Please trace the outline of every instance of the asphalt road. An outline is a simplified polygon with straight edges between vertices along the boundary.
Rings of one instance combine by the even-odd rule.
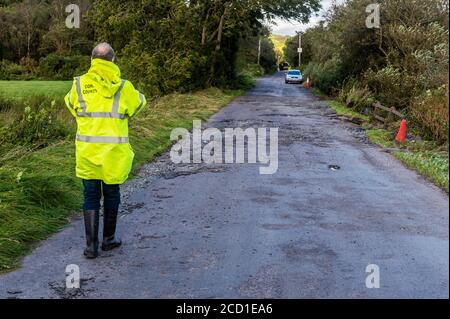
[[[209,120],[208,127],[279,127],[279,169],[275,175],[259,175],[260,164],[230,164],[216,165],[194,164],[173,165],[167,153],[142,169],[140,177],[126,184],[119,230],[125,245],[117,250],[101,254],[95,261],[82,258],[84,239],[82,223],[79,219],[46,241],[24,260],[21,268],[13,272],[0,276],[0,297],[5,298],[423,298],[449,298],[449,199],[446,194],[413,172],[403,167],[392,155],[369,143],[358,126],[340,119],[321,101],[297,85],[285,85],[281,74],[259,79],[256,88],[236,100]],[[64,289],[67,264],[79,265],[82,281],[80,289]],[[380,288],[367,289],[366,284],[366,266],[374,263],[380,268]],[[338,165],[340,169],[330,169],[330,165]]]

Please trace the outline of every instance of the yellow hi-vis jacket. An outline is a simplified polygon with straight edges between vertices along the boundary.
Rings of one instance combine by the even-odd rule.
[[[135,116],[147,104],[144,95],[137,91],[130,81],[120,79],[120,70],[114,63],[99,59],[93,59],[89,70],[86,74],[75,78],[71,90],[65,97],[65,102],[69,110],[76,118],[78,128],[76,138],[76,174],[78,178],[103,180],[107,184],[121,184],[127,179],[131,169],[134,153],[129,143],[128,130],[128,118]]]

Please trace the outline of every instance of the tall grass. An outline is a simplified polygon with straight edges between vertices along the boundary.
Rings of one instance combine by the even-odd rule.
[[[3,120],[3,124],[0,130],[0,143],[4,144],[8,143],[16,145],[28,145],[36,147],[43,147],[58,140],[73,136],[75,129],[75,122],[65,109],[62,99],[57,99],[47,96],[38,96],[34,95],[24,99],[16,100],[10,99],[1,101],[0,105],[2,105],[3,111],[0,115]]]
[[[421,96],[415,99],[410,108],[410,114],[415,123],[422,129],[422,133],[425,137],[434,139],[442,143],[448,143],[449,139],[449,107],[448,84],[434,90],[429,90]]]

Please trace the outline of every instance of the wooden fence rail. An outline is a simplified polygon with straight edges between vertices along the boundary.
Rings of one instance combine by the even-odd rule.
[[[374,110],[372,116],[372,117],[386,125],[391,122],[395,121],[395,117],[402,119],[406,118],[405,117],[405,116],[399,112],[393,107],[389,108],[382,105],[378,102],[377,102],[373,104]],[[387,112],[387,116],[383,117],[381,113],[382,113],[384,112],[382,111]]]

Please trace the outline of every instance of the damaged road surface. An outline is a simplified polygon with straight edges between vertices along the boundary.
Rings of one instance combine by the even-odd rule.
[[[403,167],[394,157],[368,142],[363,132],[356,124],[342,121],[320,100],[301,87],[284,84],[283,74],[259,79],[256,87],[211,118],[204,126],[220,128],[279,127],[279,168],[274,175],[259,175],[260,164],[172,164],[167,153],[141,169],[138,177],[125,185],[122,209],[118,229],[124,243],[118,250],[101,253],[96,260],[83,259],[84,233],[82,220],[76,220],[63,230],[44,242],[25,259],[20,269],[0,276],[0,298],[436,298],[448,298],[449,284],[449,247],[448,196],[414,172]],[[80,266],[81,288],[66,289],[66,267],[72,264]],[[366,278],[374,275],[369,265],[377,265],[379,270],[379,288],[366,288]]]

